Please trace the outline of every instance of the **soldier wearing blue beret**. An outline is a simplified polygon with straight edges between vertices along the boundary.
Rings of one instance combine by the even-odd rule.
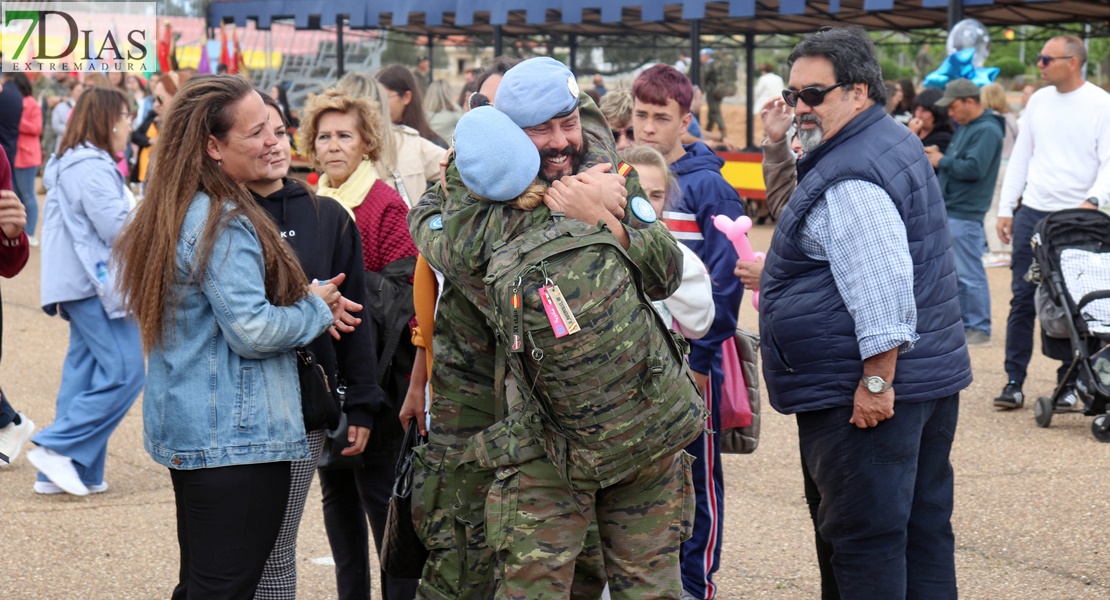
[[[471,128],[462,122],[455,141],[457,153],[448,169],[445,186],[432,188],[410,212],[409,223],[419,250],[433,268],[443,274],[483,236],[497,234],[486,230],[482,220],[465,220],[476,201],[510,199],[515,190],[503,180],[524,181],[529,173],[512,160],[515,147],[521,163],[538,164],[532,175],[547,184],[544,213],[551,211],[588,223],[604,223],[640,266],[649,295],[669,296],[681,275],[681,255],[672,237],[651,214],[626,210],[628,199],[644,195],[636,177],[620,166],[608,126],[592,100],[580,92],[571,71],[550,57],[526,60],[507,72],[496,93],[494,107],[527,135],[533,149],[526,153],[520,136],[499,136],[504,129],[483,127],[493,113],[480,113]],[[484,598],[513,592],[495,590],[494,551],[529,536],[523,529],[488,528],[484,515],[495,474],[456,476],[469,437],[498,422],[506,413],[506,397],[495,354],[497,339],[473,299],[484,287],[480,279],[466,286],[446,277],[441,285],[433,343],[432,393],[429,438],[414,485],[414,521],[431,552],[420,587],[425,597]],[[563,563],[549,577],[523,592],[523,598],[572,591],[572,597],[598,597],[605,582],[598,541],[583,534],[574,550],[556,557]],[[677,553],[671,565],[665,552],[663,558],[645,561],[647,582],[628,572],[609,578],[614,597],[638,597],[634,590],[658,586],[657,577],[677,579]],[[472,141],[497,143],[484,159],[466,156],[466,131],[482,131]],[[401,417],[423,419],[423,408],[406,404]],[[529,573],[507,574],[502,570],[501,582],[528,582]],[[681,504],[681,473],[672,500]],[[533,565],[538,573],[547,564],[537,560]],[[533,462],[551,464],[545,455]]]

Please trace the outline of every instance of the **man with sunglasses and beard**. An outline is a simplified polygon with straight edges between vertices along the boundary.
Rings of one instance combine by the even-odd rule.
[[[1002,243],[1013,242],[1011,298],[1007,327],[1005,365],[1008,382],[993,403],[996,408],[1005,410],[1021,408],[1024,402],[1022,387],[1033,348],[1036,286],[1023,278],[1034,258],[1030,242],[1036,223],[1051,213],[1069,208],[1106,209],[1110,206],[1110,94],[1084,79],[1087,50],[1079,37],[1061,36],[1047,41],[1036,61],[1046,86],[1031,96],[1019,122],[1019,131],[1002,184],[996,229]],[[1058,380],[1062,380],[1071,365],[1071,344],[1041,335],[1046,354],[1063,361],[1057,371]],[[1073,408],[1077,405],[1076,391],[1070,390],[1056,403],[1063,408]]]
[[[959,392],[972,381],[944,203],[935,173],[917,137],[884,113],[885,91],[873,44],[861,28],[828,28],[803,39],[789,56],[790,76],[784,100],[793,108],[805,156],[798,162],[798,183],[777,224],[761,277],[760,333],[764,377],[772,406],[781,413],[796,415],[806,495],[815,524],[824,598],[957,598],[951,516],[954,478],[949,457],[957,420]]]
[[[724,161],[701,141],[683,146],[681,139],[691,121],[690,106],[694,93],[692,84],[687,77],[669,65],[657,64],[641,73],[632,85],[633,103],[632,121],[636,143],[652,146],[661,152],[677,177],[682,193],[663,214],[663,220],[676,239],[690,248],[706,265],[713,283],[714,321],[708,333],[699,340],[690,340],[689,364],[705,399],[710,418],[706,430],[686,450],[695,457],[693,467],[696,513],[692,537],[682,545],[683,598],[711,599],[717,594],[713,576],[719,567],[722,544],[724,488],[719,439],[715,433],[721,430],[720,401],[724,379],[722,364],[722,344],[732,342],[744,287],[732,273],[738,257],[732,242],[711,224],[715,214],[737,219],[744,214],[737,192],[719,174]]]

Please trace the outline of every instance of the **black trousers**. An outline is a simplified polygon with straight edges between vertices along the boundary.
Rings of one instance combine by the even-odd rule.
[[[336,567],[337,591],[339,600],[369,600],[371,596],[371,578],[370,574],[368,520],[376,551],[380,553],[394,477],[393,466],[369,465],[354,469],[319,469],[325,526]],[[413,600],[419,580],[398,579],[379,571],[383,600]]]
[[[176,500],[178,537],[181,557],[179,581],[171,600],[213,600],[252,599],[266,561],[275,543],[285,512],[290,486],[290,461],[190,470],[170,470]]]

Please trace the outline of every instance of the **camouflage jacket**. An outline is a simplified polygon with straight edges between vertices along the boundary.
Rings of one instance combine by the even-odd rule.
[[[467,297],[484,297],[483,279],[491,247],[551,217],[545,205],[531,211],[514,210],[506,206],[507,225],[502,232],[487,231],[490,205],[471,197],[452,162],[447,171],[447,194],[441,186],[432,187],[409,213],[409,226],[418,249],[432,267],[447,276],[442,285],[433,343],[432,402],[441,397],[494,415],[495,336],[481,311]],[[660,221],[645,224],[627,211],[624,222],[630,239],[629,256],[641,267],[645,291],[653,298],[666,298],[673,292],[681,278],[682,256],[676,242]],[[579,168],[583,170],[599,163],[620,164],[607,123],[592,100],[582,93],[579,104],[584,141],[588,153]],[[645,195],[633,170],[626,178],[628,198]],[[469,291],[458,288],[465,281]]]

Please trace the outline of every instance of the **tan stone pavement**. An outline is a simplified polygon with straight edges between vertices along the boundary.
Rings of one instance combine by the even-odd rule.
[[[993,294],[994,347],[971,349],[976,380],[964,394],[953,460],[956,476],[955,526],[959,585],[964,599],[1110,599],[1110,546],[1107,542],[1110,491],[1105,468],[1110,464],[1110,444],[1100,444],[1090,435],[1090,418],[1074,415],[1057,416],[1049,430],[1035,427],[1030,408],[1001,414],[989,406],[1004,382],[1002,367],[1004,324],[1008,308],[1009,270],[987,269]],[[84,498],[35,495],[31,489],[36,474],[24,457],[0,475],[0,600],[168,598],[176,579],[177,553],[172,490],[167,472],[148,457],[142,447],[141,407],[137,402],[110,442],[106,478],[112,487],[107,493]],[[793,420],[767,410],[759,451],[747,456],[724,457],[727,490],[723,565],[717,576],[720,598],[818,598],[818,578],[812,548],[812,530],[804,503]],[[0,382],[14,405],[41,426],[50,424],[68,333],[65,322],[47,316],[38,308],[39,252],[33,249],[30,263],[17,279],[0,281],[4,299],[4,338]],[[310,599],[335,597],[332,567],[315,562],[329,555],[321,517],[319,487],[314,484],[301,531],[299,557],[300,597]],[[1032,395],[1048,393],[1054,380],[1054,365],[1039,355],[1034,358],[1025,390]],[[754,247],[765,249],[772,229],[758,226],[752,235]],[[740,322],[754,328],[754,317],[746,298]]]

